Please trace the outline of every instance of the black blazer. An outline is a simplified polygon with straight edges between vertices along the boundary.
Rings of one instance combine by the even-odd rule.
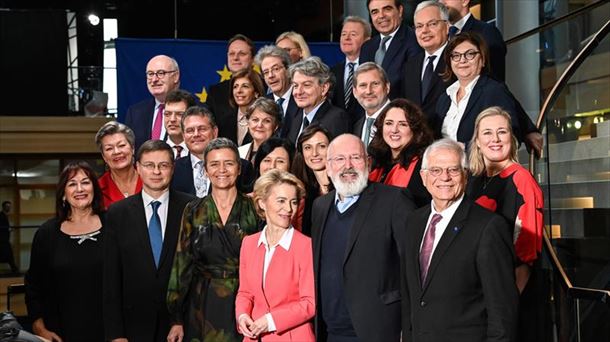
[[[439,56],[440,59],[434,71],[430,87],[425,99],[421,99],[422,84],[421,80],[422,70],[425,60],[425,53],[421,52],[412,59],[409,63],[405,63],[405,67],[403,74],[402,83],[403,97],[420,106],[423,111],[426,115],[429,124],[431,128],[435,127],[434,121],[437,101],[440,96],[445,93],[446,89],[450,84],[450,81],[445,82],[440,75],[445,71],[446,66],[443,55]]]
[[[190,158],[190,152],[187,156],[180,158],[175,162],[175,166],[171,184],[171,188],[174,190],[190,194],[194,196],[196,195],[196,190],[194,185],[193,170]],[[237,187],[239,191],[246,193],[251,192],[251,187],[255,179],[255,172],[250,162],[244,159],[240,159],[241,165],[241,172],[237,179]]]
[[[345,75],[345,60],[330,68],[335,77],[335,81],[334,86],[332,90],[332,96],[331,100],[333,105],[343,109],[347,112],[350,119],[350,125],[353,125],[359,118],[363,117],[365,113],[363,108],[358,102],[353,93],[348,107],[345,104],[345,99],[344,95],[345,89],[344,79]]]
[[[345,299],[353,326],[360,341],[399,341],[401,328],[400,287],[400,273],[399,256],[402,252],[402,246],[407,228],[406,215],[416,207],[406,193],[397,188],[371,182],[360,195],[356,216],[347,243],[343,268],[343,284]],[[319,288],[320,257],[322,238],[325,229],[333,229],[326,226],[326,221],[335,197],[335,190],[314,200],[312,215],[312,240],[314,252],[314,273],[316,285],[316,298],[320,299]],[[315,317],[317,341],[326,341],[326,330],[319,314]]]
[[[484,209],[465,198],[451,219],[432,255],[427,277],[423,286],[420,280],[419,251],[431,210],[430,205],[417,210],[408,217],[409,227],[407,231],[405,252],[401,259],[403,286],[403,341],[407,342],[414,341],[440,342],[449,341],[465,342],[502,341],[515,341],[517,325],[518,291],[515,284],[514,269],[514,254],[510,228],[502,217]]]
[[[404,68],[404,64],[410,58],[414,56],[422,50],[418,43],[414,32],[410,27],[403,23],[398,30],[393,38],[386,52],[382,65],[383,68],[386,72],[391,84],[389,96],[391,100],[402,96],[401,85],[401,75]],[[362,47],[359,61],[361,64],[367,62],[375,62],[375,54],[380,44],[381,40],[380,35],[376,36],[365,42]]]
[[[297,115],[299,110],[299,109],[291,93],[288,104],[286,112],[282,120],[282,125],[279,136],[282,138],[286,138],[290,129],[292,122]],[[274,100],[274,97],[272,93],[269,93],[265,95],[268,98]]]
[[[237,143],[237,130],[236,126],[237,122],[237,110],[230,105],[229,98],[231,95],[230,80],[225,80],[210,87],[207,99],[205,103],[210,110],[214,115],[217,127],[218,127],[218,137],[225,137]]]
[[[153,119],[155,106],[155,102],[154,98],[152,98],[136,103],[128,108],[124,124],[131,128],[135,136],[135,150],[136,152],[143,143],[151,138]]]
[[[484,40],[487,44],[490,54],[490,58],[491,76],[497,80],[503,82],[505,81],[505,58],[507,51],[506,45],[502,36],[498,29],[494,25],[477,19],[472,14],[462,28],[461,32],[475,32],[481,35]]]
[[[522,142],[522,134],[519,123],[516,101],[504,83],[501,83],[485,75],[481,75],[472,91],[464,113],[461,119],[457,133],[457,140],[467,145],[474,133],[474,126],[476,118],[480,112],[489,107],[494,106],[500,106],[511,115],[513,132],[518,139]],[[441,131],[443,122],[451,104],[450,99],[446,92],[439,97],[436,108],[436,117],[434,121],[435,125],[434,130],[437,137],[441,137]]]
[[[104,266],[103,297],[104,307],[103,311],[106,339],[125,337],[130,341],[166,341],[170,326],[166,298],[169,279],[175,253],[183,211],[187,203],[195,197],[170,189],[168,214],[158,270],[155,265],[149,238],[144,206],[141,193],[129,197],[110,206],[106,218],[106,235],[104,241]]]
[[[318,110],[313,120],[310,124],[316,123],[327,129],[331,135],[331,139],[341,134],[350,132],[351,128],[348,115],[343,109],[334,106],[327,100],[325,100]],[[303,110],[299,108],[298,112],[293,121],[287,137],[295,146],[303,120]]]

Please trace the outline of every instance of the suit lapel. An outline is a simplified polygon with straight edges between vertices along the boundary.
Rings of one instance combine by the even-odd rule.
[[[409,85],[414,93],[414,97],[413,100],[417,101],[418,104],[421,104],[421,93],[422,81],[421,83],[422,69],[425,58],[425,53],[421,53],[416,56],[413,65],[415,69],[413,73],[414,76],[410,85]]]
[[[445,67],[444,54],[440,55],[442,56],[439,56],[440,59],[434,71],[434,73],[431,82],[430,89],[423,102],[423,103],[427,103],[428,97],[432,95],[433,94],[439,94],[439,92],[435,90],[439,87],[442,87],[443,81],[441,75],[445,70]]]
[[[323,197],[319,200],[323,202],[319,205],[325,210],[321,214],[318,229],[316,229],[311,231],[316,233],[312,237],[314,244],[314,268],[318,268],[318,264],[320,260],[321,245],[322,241],[322,237],[324,233],[325,227],[329,212],[331,209],[335,195],[335,191],[334,190]]]
[[[172,250],[177,244],[179,232],[179,229],[181,225],[182,211],[178,202],[175,198],[176,192],[170,191],[168,202],[168,210],[166,226],[158,268],[161,269],[165,261]]]
[[[141,193],[136,197],[135,197],[131,204],[133,213],[140,213],[140,214],[132,216],[134,221],[132,226],[138,236],[137,238],[139,241],[143,251],[144,260],[148,260],[147,264],[156,271],[156,267],[154,262],[154,258],[151,245],[150,244],[150,239],[148,229],[148,224],[146,221],[146,215],[142,197]]]
[[[324,100],[322,104],[318,109],[315,114],[314,118],[310,124],[315,123],[319,123],[325,116],[331,107],[331,105],[329,101],[328,100]]]
[[[402,24],[396,33],[392,38],[390,45],[387,50],[382,63],[384,68],[384,69],[388,70],[388,68],[391,64],[395,63],[394,59],[400,50],[406,48],[406,43],[404,42],[405,30],[405,24]]]
[[[345,91],[344,79],[345,77],[345,61],[344,61],[338,65],[337,73],[336,86],[335,92],[336,92],[337,99],[342,99],[341,104],[345,105],[344,95]]]
[[[366,218],[371,207],[372,207],[372,203],[375,198],[375,194],[370,184],[363,192],[360,197],[358,201],[358,206],[354,223],[350,231],[346,246],[344,260],[343,264],[345,265],[360,232],[364,227]]]
[[[468,100],[468,103],[462,116],[460,121],[460,125],[458,125],[458,133],[462,123],[469,122],[474,122],[474,120],[470,121],[466,119],[471,115],[477,115],[480,113],[471,113],[473,108],[476,104],[481,96],[486,83],[487,79],[484,75],[481,75],[477,81]],[[459,137],[459,132],[458,135]]]
[[[465,222],[467,218],[471,203],[462,199],[462,202],[452,217],[436,247],[433,252],[422,293],[424,293],[434,275],[434,273],[444,255],[456,237],[465,227]]]
[[[430,214],[431,210],[430,206],[428,206],[428,209],[420,215],[414,216],[417,221],[413,222],[413,226],[415,230],[414,238],[411,240],[413,244],[412,252],[414,255],[413,259],[414,261],[416,271],[414,276],[416,276],[422,287],[420,274],[421,274],[419,259],[420,249],[421,244],[424,237],[424,234],[427,227],[427,220]]]

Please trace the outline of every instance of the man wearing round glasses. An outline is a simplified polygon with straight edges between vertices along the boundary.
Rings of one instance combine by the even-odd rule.
[[[178,64],[175,59],[164,55],[159,55],[152,58],[147,64],[145,74],[148,89],[153,98],[144,100],[129,107],[125,119],[125,124],[131,128],[135,135],[135,149],[137,150],[146,140],[153,139],[163,139],[166,134],[163,115],[165,108],[165,101],[168,93],[179,87],[180,81],[180,72]]]
[[[403,279],[402,308],[403,327],[402,336],[403,341],[516,341],[518,293],[515,283],[513,262],[514,254],[509,226],[503,218],[481,207],[464,197],[467,173],[466,156],[460,144],[452,139],[441,139],[429,146],[424,153],[420,172],[424,185],[433,198],[431,204],[416,210],[408,218],[409,225],[404,252],[401,256],[401,268]]]
[[[368,174],[368,162],[363,142],[356,135],[344,134],[334,139],[328,147],[326,169],[335,189],[314,202],[312,214],[312,239],[314,251],[314,272],[318,313],[316,317],[316,339],[320,341],[399,341],[401,332],[400,273],[399,258],[407,229],[406,216],[415,206],[407,194],[399,189],[378,183],[367,184]]]

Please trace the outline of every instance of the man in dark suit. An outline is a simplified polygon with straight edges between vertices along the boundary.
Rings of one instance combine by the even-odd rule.
[[[403,284],[403,329],[402,340],[406,342],[426,341],[431,342],[457,341],[470,342],[497,341],[516,341],[518,291],[515,284],[514,267],[514,253],[511,236],[511,230],[503,218],[481,207],[464,197],[467,174],[466,167],[466,156],[460,144],[450,139],[442,139],[429,146],[424,153],[420,174],[425,186],[433,198],[431,205],[418,209],[409,216],[410,227],[407,231],[405,250],[401,257]]]
[[[290,66],[289,71],[293,86],[293,94],[299,110],[291,125],[287,136],[290,141],[296,145],[297,140],[303,129],[311,124],[316,123],[327,129],[333,138],[339,135],[350,131],[349,118],[346,112],[340,108],[333,106],[327,99],[328,94],[330,87],[330,81],[331,75],[328,66],[321,61],[319,57],[310,57]]]
[[[166,341],[169,330],[169,315],[166,303],[167,288],[178,238],[182,214],[186,204],[194,197],[169,189],[174,166],[173,152],[167,143],[159,140],[150,140],[142,144],[138,151],[136,168],[143,184],[142,192],[111,205],[106,216],[104,248],[104,269],[103,284],[104,320],[106,339],[113,341]]]
[[[210,87],[207,99],[205,103],[214,115],[218,126],[218,136],[225,137],[237,143],[237,133],[235,128],[237,123],[237,110],[230,105],[229,98],[233,96],[230,87],[230,78]],[[228,41],[227,64],[229,71],[233,74],[247,68],[252,68],[254,59],[255,49],[254,43],[247,37],[241,34],[237,34]]]
[[[423,1],[416,7],[414,15],[415,32],[418,44],[424,51],[416,55],[410,62],[405,64],[402,82],[403,97],[420,106],[426,115],[430,126],[435,127],[432,121],[435,117],[436,102],[439,96],[445,92],[449,82],[444,82],[441,76],[445,70],[444,51],[447,43],[448,27],[448,10],[444,5],[436,1]]]
[[[173,90],[178,88],[180,83],[180,72],[178,64],[175,59],[164,55],[159,55],[152,58],[148,63],[146,67],[146,77],[148,89],[153,98],[144,100],[129,107],[126,114],[124,123],[133,130],[136,139],[134,148],[137,151],[143,142],[150,139],[162,139],[166,133],[163,121],[163,115],[165,104],[166,95]]]
[[[350,118],[352,125],[364,115],[364,110],[356,100],[353,94],[353,77],[354,73],[360,64],[359,59],[362,44],[370,38],[371,34],[371,27],[369,23],[363,19],[357,16],[349,16],[344,19],[340,39],[340,48],[346,59],[332,67],[331,70],[335,78],[332,94],[332,103],[336,106],[346,110]]]
[[[314,202],[312,214],[312,238],[314,253],[314,271],[317,305],[315,324],[317,341],[366,342],[379,341],[396,342],[400,340],[401,325],[400,266],[399,262],[406,231],[406,216],[415,206],[406,193],[397,188],[377,183],[367,184],[368,172],[368,160],[362,141],[354,135],[345,134],[333,139],[328,148],[327,171],[335,190],[319,198]]]
[[[383,68],[373,62],[366,62],[357,69],[354,75],[354,83],[353,92],[357,100],[364,109],[366,115],[362,117],[354,124],[352,132],[354,135],[359,136],[367,148],[376,132],[374,124],[381,111],[389,104],[388,95],[391,87],[387,76]]]
[[[382,66],[386,72],[390,80],[391,85],[389,98],[392,100],[401,96],[401,75],[404,68],[404,63],[411,57],[415,56],[421,49],[418,45],[413,30],[402,22],[404,8],[401,0],[367,0],[368,8],[374,27],[380,34],[375,36],[363,44],[360,56],[360,63],[373,61]]]
[[[211,184],[205,170],[204,150],[210,141],[218,137],[218,128],[214,119],[214,115],[205,107],[195,106],[189,108],[182,117],[181,124],[185,141],[189,151],[188,155],[177,160],[171,184],[172,189],[194,195],[200,198],[204,197],[210,193],[211,189]],[[239,191],[247,191],[254,180],[254,172],[249,161],[241,159],[241,171],[237,181]]]
[[[281,111],[283,118],[280,133],[280,137],[285,138],[298,111],[298,107],[292,94],[292,87],[288,70],[289,66],[291,62],[288,53],[283,49],[273,45],[268,45],[259,49],[255,58],[257,64],[260,65],[262,74],[267,87],[272,91],[266,97],[274,100],[281,107]]]

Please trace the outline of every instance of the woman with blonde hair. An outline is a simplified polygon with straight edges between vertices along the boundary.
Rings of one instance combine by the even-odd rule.
[[[292,64],[307,58],[311,56],[310,50],[303,36],[297,32],[291,31],[286,31],[278,36],[275,42],[277,46],[285,50],[289,54]]]

